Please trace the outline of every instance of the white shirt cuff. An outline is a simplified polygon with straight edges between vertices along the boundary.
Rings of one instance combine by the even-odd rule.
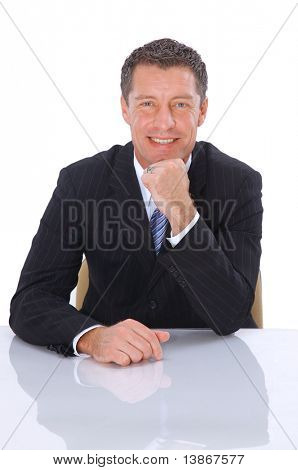
[[[104,326],[102,325],[94,325],[84,330],[77,335],[76,336],[73,341],[73,347],[74,353],[76,356],[83,357],[90,357],[90,355],[81,353],[78,353],[76,348],[79,340],[83,334],[84,334],[89,331],[96,328]]]
[[[167,240],[171,243],[172,247],[175,247],[183,238],[191,229],[197,222],[199,219],[200,215],[197,211],[196,214],[192,220],[180,233],[175,236],[172,236],[172,230],[171,233],[171,237],[166,237]]]

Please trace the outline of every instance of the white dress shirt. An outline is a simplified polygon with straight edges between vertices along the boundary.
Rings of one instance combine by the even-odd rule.
[[[144,172],[144,170],[137,159],[134,152],[134,166],[140,187],[148,218],[149,222],[153,213],[156,208],[154,201],[150,192],[144,185],[141,179]],[[171,233],[171,237],[165,238],[171,243],[172,247],[178,244],[181,240],[190,230],[197,222],[200,216],[197,211],[196,214],[190,223],[180,233],[175,236],[172,236],[172,230]],[[104,325],[95,325],[86,329],[81,332],[74,338],[73,343],[74,354],[78,356],[89,357],[89,355],[85,354],[81,354],[77,352],[76,347],[79,340],[82,335],[91,330],[100,327]],[[192,156],[191,153],[185,165],[188,172],[191,164]]]

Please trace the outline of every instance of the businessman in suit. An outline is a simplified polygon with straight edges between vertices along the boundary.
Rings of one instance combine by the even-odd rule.
[[[65,355],[90,355],[100,362],[114,362],[123,366],[153,357],[158,360],[162,358],[161,343],[169,339],[169,333],[158,329],[191,327],[196,328],[211,328],[217,335],[228,335],[242,328],[257,328],[251,314],[260,261],[262,214],[260,174],[245,164],[224,154],[210,143],[196,141],[197,129],[205,120],[208,105],[206,67],[199,54],[189,47],[170,39],[160,39],[144,45],[132,52],[123,65],[121,77],[121,107],[124,120],[130,125],[132,140],[125,145],[114,145],[110,149],[74,163],[61,170],[53,195],[42,217],[21,274],[17,290],[11,301],[10,326],[16,334],[32,344],[43,345]],[[79,312],[69,304],[70,294],[77,284],[78,274],[84,253],[89,267],[89,288],[82,308]]]

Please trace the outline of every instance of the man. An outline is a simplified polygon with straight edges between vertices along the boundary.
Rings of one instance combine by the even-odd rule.
[[[132,141],[123,146],[115,145],[108,150],[76,162],[61,170],[56,188],[42,218],[21,274],[18,288],[11,302],[10,326],[15,333],[32,344],[44,345],[65,355],[88,354],[100,362],[114,362],[123,366],[152,357],[162,359],[161,343],[169,339],[169,333],[158,329],[182,327],[211,328],[218,335],[229,335],[241,328],[256,328],[251,313],[260,260],[262,212],[260,174],[245,164],[222,153],[210,143],[196,141],[197,128],[203,124],[208,108],[206,67],[199,54],[191,48],[170,39],[161,39],[134,50],[122,66],[121,85],[121,105],[123,117],[131,129]],[[89,270],[89,288],[82,308],[79,312],[69,304],[70,293],[76,285],[83,254],[85,254]]]

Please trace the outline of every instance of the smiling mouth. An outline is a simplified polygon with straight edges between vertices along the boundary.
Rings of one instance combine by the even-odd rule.
[[[178,141],[178,138],[168,139],[160,139],[152,137],[149,137],[149,138],[151,141],[161,145],[165,145],[170,144],[176,141],[177,139]]]

